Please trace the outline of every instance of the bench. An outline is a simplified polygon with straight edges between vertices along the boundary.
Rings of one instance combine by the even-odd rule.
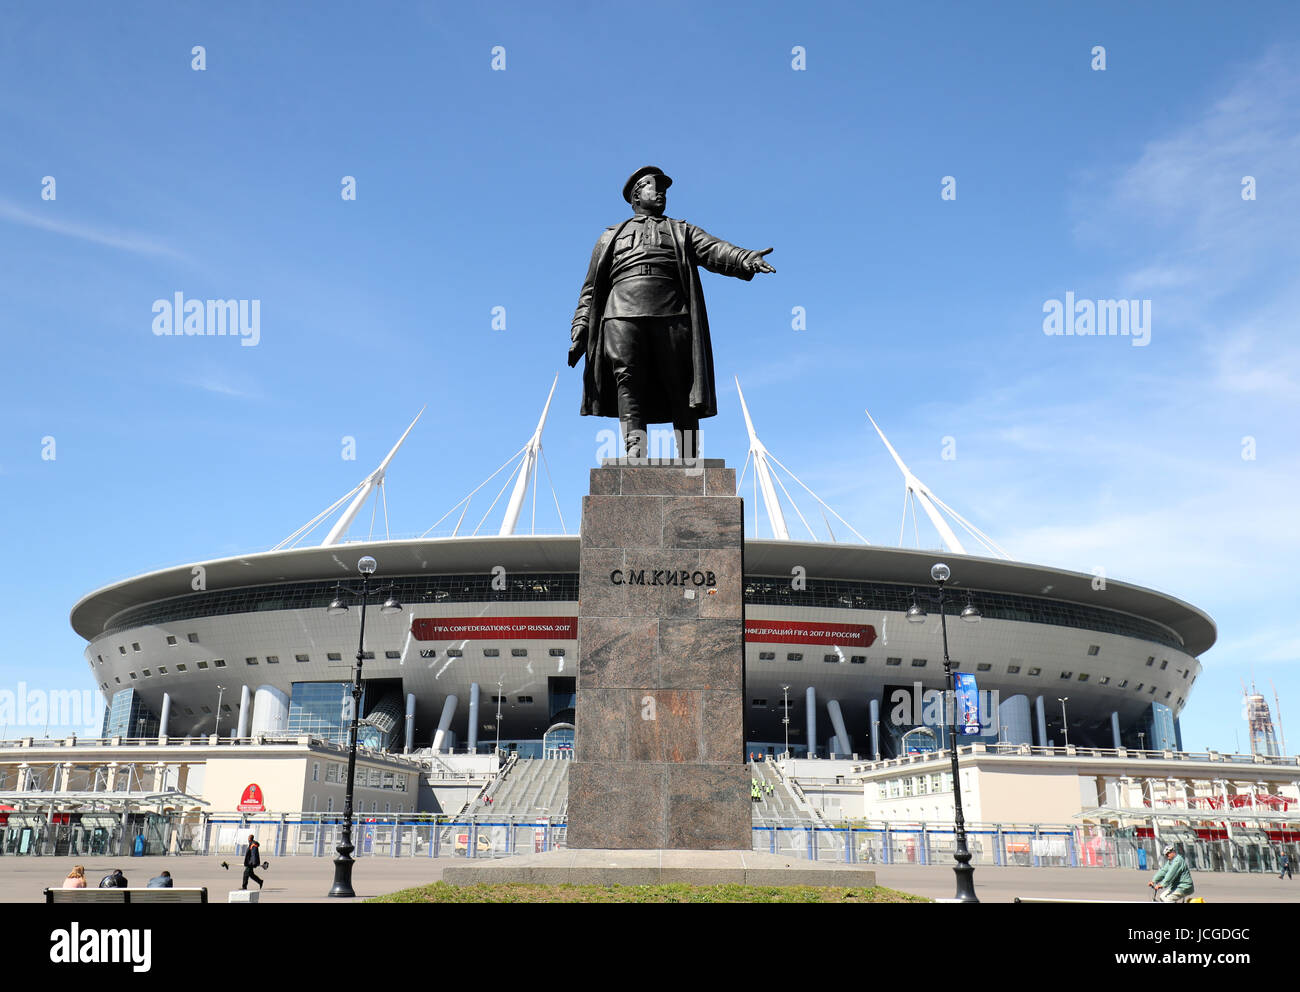
[[[1054,898],[1032,897],[1016,897],[1012,902],[1022,904],[1127,904],[1148,903],[1152,900],[1115,900],[1093,899]]]
[[[113,904],[136,903],[147,904],[208,903],[207,888],[185,888],[179,887],[165,888],[129,887],[125,888],[87,888],[81,889],[45,888],[44,893],[46,904]]]

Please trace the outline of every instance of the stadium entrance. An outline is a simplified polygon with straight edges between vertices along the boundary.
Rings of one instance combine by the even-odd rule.
[[[558,760],[572,759],[575,729],[574,725],[569,723],[557,723],[549,728],[545,733],[543,739],[543,759]]]

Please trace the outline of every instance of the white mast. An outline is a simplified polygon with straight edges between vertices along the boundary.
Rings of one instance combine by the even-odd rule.
[[[934,505],[937,499],[926,485],[916,478],[900,457],[869,413],[865,411],[869,419],[896,463],[904,478],[906,492],[912,494],[920,503],[931,522],[939,533],[947,549],[953,553],[966,554],[965,548]]]
[[[744,418],[750,441],[749,455],[753,457],[755,470],[755,477],[761,492],[765,508],[776,539],[789,541],[790,537],[784,515],[775,491],[768,462],[768,451],[756,433],[737,377],[735,380]]]
[[[525,446],[515,485],[498,534],[504,536],[514,534],[520,512],[527,495],[528,486],[534,475],[542,445],[542,436],[549,409],[558,380],[558,373],[555,378],[535,431]]]
[[[364,480],[352,502],[321,543],[322,547],[336,544],[343,538],[361,507],[377,485],[382,487],[386,469],[393,458],[427,407],[422,409],[377,468]]]

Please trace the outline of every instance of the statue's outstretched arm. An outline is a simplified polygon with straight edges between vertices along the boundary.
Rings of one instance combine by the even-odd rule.
[[[687,228],[695,258],[704,268],[719,274],[731,276],[749,281],[756,272],[775,272],[774,268],[767,263],[764,257],[774,249],[770,248],[760,251],[752,251],[738,247],[711,235],[702,229],[688,224]]]

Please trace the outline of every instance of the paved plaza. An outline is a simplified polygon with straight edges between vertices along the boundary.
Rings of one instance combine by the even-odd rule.
[[[227,892],[238,887],[243,871],[236,857],[216,855],[212,856],[122,858],[113,860],[40,857],[0,857],[0,903],[42,902],[44,888],[59,886],[74,864],[83,863],[91,885],[114,868],[121,868],[133,886],[143,886],[149,878],[167,868],[179,886],[207,886],[212,903],[226,903]],[[975,870],[976,891],[983,902],[1010,902],[1019,897],[1147,901],[1150,893],[1145,884],[1151,873],[1127,869],[982,867]],[[352,902],[327,898],[334,874],[330,858],[290,857],[271,860],[271,868],[260,873],[267,883],[261,897],[266,903]],[[353,883],[359,900],[404,888],[439,881],[446,867],[466,864],[463,858],[450,857],[437,859],[367,857],[356,862]],[[1300,902],[1300,880],[1279,880],[1274,874],[1194,873],[1197,893],[1211,903],[1245,902],[1256,903]],[[909,865],[875,867],[877,884],[932,898],[952,898],[955,878],[950,867]],[[806,866],[808,862],[790,858],[791,868]],[[229,871],[220,867],[223,860],[230,864]]]

